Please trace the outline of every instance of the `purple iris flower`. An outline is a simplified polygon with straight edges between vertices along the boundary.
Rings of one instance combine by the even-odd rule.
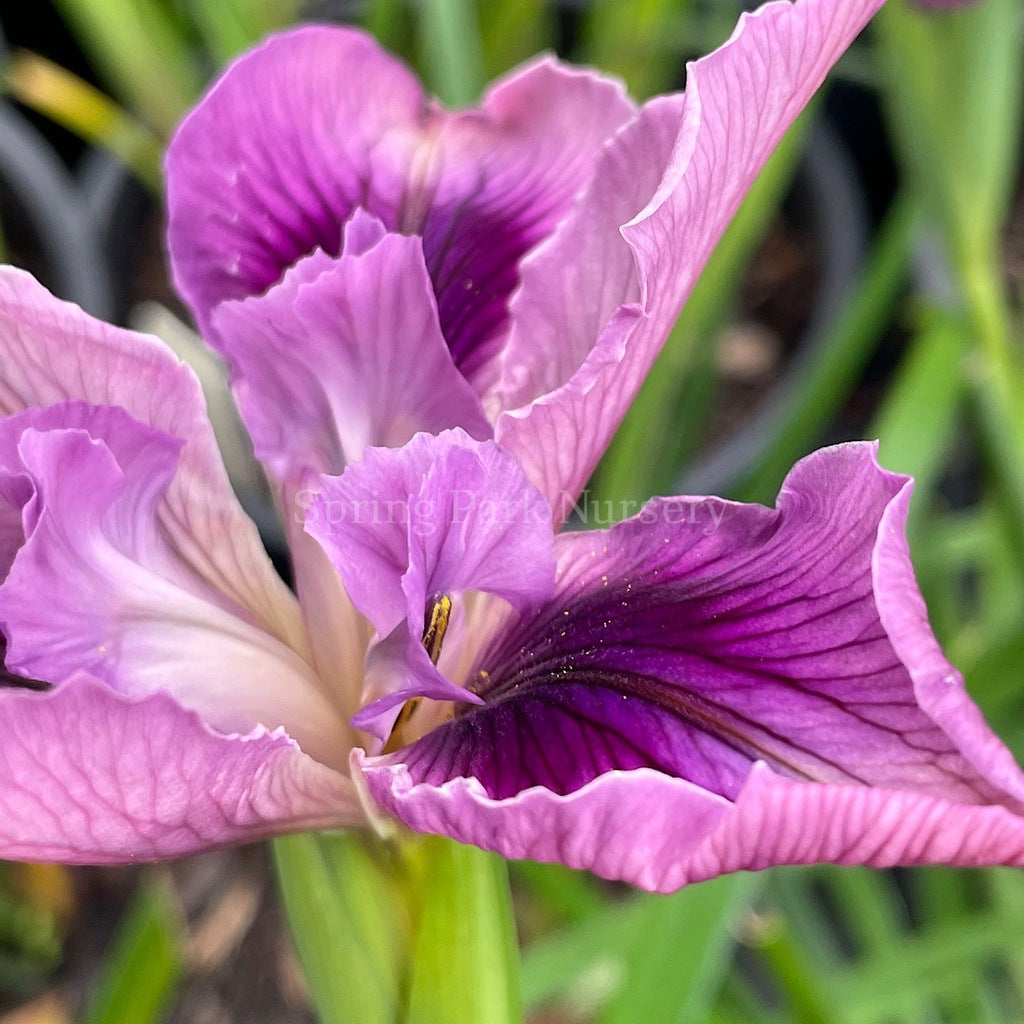
[[[878,0],[801,0],[764,7],[723,48],[691,68],[687,92],[634,110],[615,85],[544,60],[494,88],[481,111],[446,115],[428,103],[409,74],[359,34],[308,28],[273,40],[230,70],[180,131],[169,156],[172,253],[177,277],[205,332],[229,362],[243,415],[275,487],[288,528],[298,594],[282,585],[226,482],[194,376],[155,340],[98,323],[13,269],[0,270],[0,856],[89,863],[157,858],[296,829],[358,827],[383,809],[413,826],[663,889],[725,870],[794,861],[1017,863],[1022,859],[1021,774],[975,710],[929,633],[901,537],[908,485],[879,469],[863,445],[817,454],[793,472],[776,511],[699,499],[662,500],[610,533],[553,535],[647,370],[717,237],[776,141],[875,8]]]

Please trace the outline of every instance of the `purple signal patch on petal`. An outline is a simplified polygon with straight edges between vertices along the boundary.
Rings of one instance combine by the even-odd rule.
[[[518,260],[556,227],[587,178],[603,143],[634,111],[618,84],[545,60],[518,72],[489,91],[480,111],[447,114],[428,101],[410,72],[367,37],[347,29],[308,26],[276,37],[236,62],[180,128],[167,154],[169,241],[176,282],[214,345],[222,342],[211,312],[222,302],[261,293],[300,258],[318,248],[334,256],[341,248],[343,224],[360,208],[380,219],[392,231],[422,236],[427,265],[438,301],[441,328],[459,368],[471,379],[488,357],[506,318],[506,303],[518,280]]]
[[[790,474],[774,510],[702,499],[665,499],[651,503],[640,516],[605,533],[566,535],[558,540],[559,578],[555,594],[538,614],[521,616],[478,660],[488,682],[475,688],[486,703],[456,709],[456,717],[403,750],[365,762],[371,793],[412,827],[445,832],[517,856],[542,856],[545,838],[537,837],[537,851],[522,850],[518,815],[540,801],[565,835],[592,831],[575,813],[611,778],[635,776],[640,790],[650,785],[651,771],[686,786],[670,799],[692,801],[695,790],[755,814],[750,793],[760,787],[798,814],[819,799],[824,817],[862,792],[893,794],[933,829],[916,845],[898,829],[881,829],[876,862],[895,863],[917,848],[925,860],[938,856],[938,809],[1000,804],[956,820],[966,828],[975,819],[1002,844],[988,848],[964,841],[964,863],[998,862],[1009,849],[1024,850],[1024,823],[1011,812],[1021,808],[1022,775],[981,719],[943,658],[943,694],[933,689],[934,640],[915,615],[894,611],[898,594],[916,590],[905,554],[892,539],[901,532],[909,482],[879,469],[870,445],[845,445],[810,456]],[[784,861],[813,859],[830,846],[824,834],[808,844],[791,843],[781,821],[764,847],[734,849],[752,841],[748,818],[730,828],[730,869]],[[697,868],[679,853],[672,868],[662,863],[660,879],[697,877]],[[855,827],[847,847],[863,852],[870,843]],[[571,863],[598,868],[598,852],[592,848]],[[870,826],[858,809],[858,829]],[[642,878],[634,866],[623,877]],[[666,817],[664,836],[675,828]]]

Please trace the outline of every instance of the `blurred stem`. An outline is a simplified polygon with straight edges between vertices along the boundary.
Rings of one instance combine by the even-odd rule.
[[[408,1008],[405,1024],[464,1024],[467,1020],[484,1024],[517,1024],[522,1018],[520,999],[519,953],[505,862],[499,856],[437,836],[419,840],[425,871],[423,875],[419,919],[413,949]]]
[[[82,1019],[82,1024],[152,1024],[162,1019],[170,999],[179,982],[183,966],[182,933],[178,910],[174,904],[169,880],[142,883],[119,925],[111,947],[107,953],[98,983]]]
[[[384,842],[365,832],[290,836],[274,841],[273,850],[284,906],[317,1011],[323,1024],[454,1024],[519,1024],[518,951],[505,863],[497,856],[441,838],[403,834],[400,839]]]
[[[404,968],[403,950],[408,941],[408,918],[403,915],[400,900],[400,876],[386,858],[383,845],[357,832],[338,835],[298,835],[281,838],[273,842],[274,861],[283,901],[300,960],[322,1024],[395,1024],[401,997],[401,979]]]

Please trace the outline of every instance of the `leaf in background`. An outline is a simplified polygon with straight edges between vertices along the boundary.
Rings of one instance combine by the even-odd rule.
[[[528,1011],[557,999],[581,1013],[595,1013],[600,1024],[693,1024],[706,1019],[730,963],[731,930],[763,885],[764,875],[737,874],[691,886],[672,896],[633,895],[625,901],[603,906],[529,947],[523,963],[523,999]]]
[[[913,340],[868,434],[880,438],[880,460],[887,469],[913,476],[916,482],[910,529],[914,527],[926,510],[930,495],[936,485],[963,400],[965,388],[962,367],[965,354],[963,325],[936,310],[925,314],[927,321]]]
[[[705,1019],[730,963],[731,932],[740,914],[747,909],[763,883],[763,876],[736,873],[691,886],[669,897],[640,896],[633,932],[624,949],[624,977],[621,985],[598,1019],[601,1024],[634,1024],[637,1020],[650,1024],[691,1024]]]
[[[896,198],[877,234],[859,281],[853,285],[828,334],[817,349],[814,362],[808,365],[800,377],[773,438],[750,476],[739,484],[734,496],[742,500],[773,504],[783,480],[792,465],[816,445],[831,418],[838,412],[891,319],[891,311],[905,282],[917,212],[912,196],[904,194]]]
[[[485,73],[488,78],[494,78],[546,48],[552,48],[554,10],[548,0],[487,0],[479,6],[480,33]]]
[[[417,5],[420,60],[425,83],[444,104],[450,107],[468,106],[479,98],[485,82],[479,29],[473,0],[430,0]]]
[[[159,139],[125,110],[79,77],[45,58],[27,51],[19,51],[10,58],[4,69],[4,79],[13,96],[20,102],[60,124],[86,141],[101,146],[122,160],[154,194],[159,195],[162,187],[162,145]]]
[[[124,104],[134,109],[152,129],[167,137],[203,87],[204,75],[195,60],[187,33],[169,5],[158,0],[55,0],[55,5],[108,85]]]
[[[200,0],[188,0],[187,12],[206,48],[219,67],[272,32],[294,23],[300,14],[297,0]]]
[[[181,977],[183,960],[181,922],[170,887],[159,881],[144,882],[135,895],[119,925],[111,947],[108,951],[98,985],[80,1024],[150,1024],[162,1018]]]
[[[679,31],[687,22],[691,0],[641,0],[626,5],[618,0],[593,0],[583,10],[583,59],[604,71],[622,77],[634,98],[643,99],[680,85],[683,77],[683,48],[680,40],[673,40],[673,34],[683,36]]]

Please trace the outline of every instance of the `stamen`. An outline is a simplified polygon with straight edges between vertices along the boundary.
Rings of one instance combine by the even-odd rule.
[[[432,662],[436,665],[439,659],[444,638],[449,624],[452,605],[451,599],[448,595],[436,594],[430,600],[426,609],[425,613],[422,643]]]
[[[435,594],[429,600],[425,610],[422,643],[433,664],[437,664],[450,620],[452,605],[451,597],[444,594]],[[389,753],[406,745],[404,731],[422,701],[421,697],[413,697],[404,704],[395,722],[388,740],[384,748],[384,753]]]

